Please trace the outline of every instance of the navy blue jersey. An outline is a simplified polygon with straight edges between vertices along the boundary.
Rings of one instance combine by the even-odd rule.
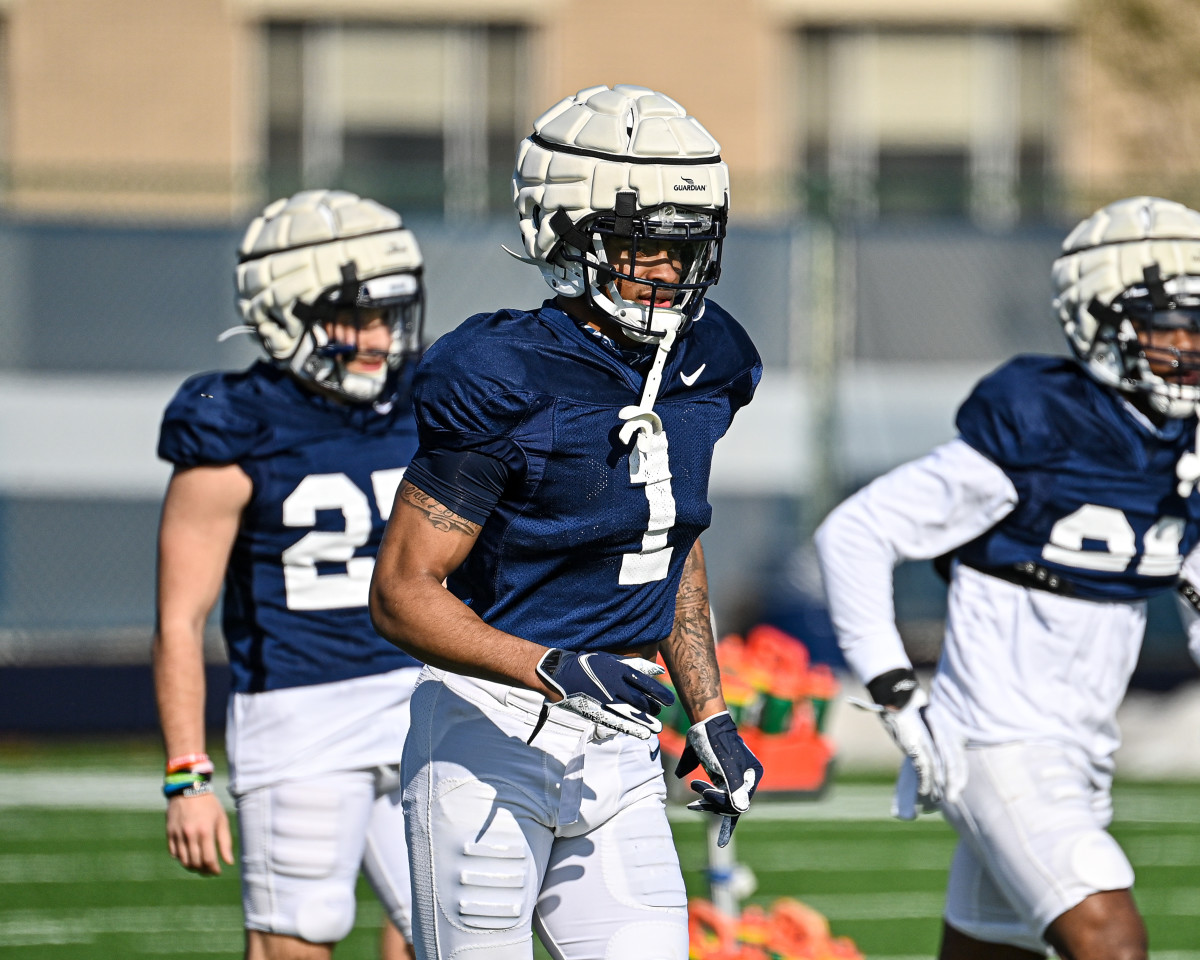
[[[415,665],[415,660],[373,632],[366,604],[375,557],[400,479],[417,445],[411,407],[404,403],[342,405],[302,387],[287,373],[261,361],[242,373],[205,373],[188,379],[165,410],[158,447],[159,456],[180,468],[237,463],[253,481],[253,495],[243,514],[225,578],[223,628],[231,662],[233,691],[254,692],[348,679]]]
[[[1079,598],[1109,601],[1143,599],[1174,585],[1183,557],[1196,545],[1200,531],[1200,495],[1179,496],[1176,463],[1196,444],[1196,419],[1170,420],[1158,434],[1139,421],[1117,393],[1096,383],[1073,359],[1045,356],[1019,356],[981,381],[957,413],[957,425],[962,439],[1006,471],[1020,498],[1014,510],[992,529],[956,552],[970,566],[1000,568],[1031,562],[1057,572]]]
[[[670,352],[654,410],[661,419],[666,443],[645,477],[630,473],[630,444],[620,439],[622,408],[639,403],[644,377],[549,301],[533,312],[510,310],[472,317],[431,346],[415,377],[414,394],[422,451],[480,451],[506,463],[510,480],[465,563],[449,577],[448,587],[490,625],[546,646],[575,650],[621,650],[666,638],[672,629],[676,595],[685,559],[712,516],[707,494],[714,443],[727,431],[736,410],[750,401],[762,371],[756,350],[738,323],[710,301],[703,316]]]

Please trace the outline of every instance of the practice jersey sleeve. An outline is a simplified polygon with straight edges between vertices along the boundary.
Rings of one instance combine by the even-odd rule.
[[[514,359],[502,356],[480,356],[469,344],[461,351],[452,333],[434,344],[427,352],[417,372],[414,387],[414,406],[418,425],[420,448],[414,462],[420,460],[422,451],[470,452],[483,454],[501,462],[511,475],[523,473],[526,464],[523,451],[513,435],[531,408],[528,393],[514,387],[510,380]]]
[[[259,419],[239,413],[226,379],[219,374],[202,374],[186,380],[166,409],[161,426],[157,452],[159,457],[181,468],[208,465],[220,465],[238,462],[259,445],[266,427]]]
[[[1011,471],[1052,461],[1063,446],[1061,432],[1055,428],[1058,419],[1051,408],[1055,398],[1048,398],[1042,387],[1043,380],[1033,377],[1019,361],[1010,363],[981,380],[958,410],[956,424],[960,438],[994,463]]]
[[[1005,472],[971,445],[958,438],[878,478],[832,511],[814,536],[832,621],[849,666],[863,683],[889,670],[910,667],[895,621],[893,586],[895,565],[904,560],[932,559],[974,539],[1008,514],[1017,503],[1017,492]]]

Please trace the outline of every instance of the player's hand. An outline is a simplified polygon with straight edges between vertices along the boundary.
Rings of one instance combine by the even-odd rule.
[[[168,800],[166,831],[169,853],[187,869],[204,875],[219,875],[221,871],[220,859],[230,865],[234,864],[231,834],[227,814],[215,793],[209,793],[190,797],[178,796]]]
[[[896,670],[876,678],[867,687],[878,702],[871,704],[855,700],[856,705],[876,713],[885,729],[905,756],[898,780],[893,812],[899,819],[912,820],[921,812],[931,812],[937,809],[943,798],[946,781],[946,772],[942,757],[925,718],[928,699],[910,670]]]
[[[905,706],[898,710],[883,708],[879,715],[882,723],[905,756],[898,779],[893,804],[893,815],[902,820],[914,820],[919,813],[935,812],[943,799],[946,776],[942,758],[923,714],[928,703],[927,695],[919,687]]]
[[[689,809],[723,816],[718,841],[719,848],[727,845],[740,815],[747,810],[763,775],[763,767],[741,738],[728,711],[723,711],[693,725],[687,735],[687,743],[674,774],[680,778],[701,765],[712,781],[691,780],[691,789],[699,793],[701,798],[689,804]]]
[[[645,739],[663,728],[657,717],[663,706],[674,704],[675,697],[671,690],[652,678],[666,672],[657,664],[641,658],[623,658],[607,653],[575,653],[552,648],[539,660],[536,670],[542,681],[562,697],[556,703],[602,726]]]

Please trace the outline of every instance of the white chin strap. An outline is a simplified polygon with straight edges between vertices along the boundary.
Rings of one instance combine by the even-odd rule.
[[[642,486],[649,505],[648,523],[639,552],[624,554],[618,578],[621,585],[650,583],[665,578],[668,573],[674,549],[669,543],[669,531],[675,524],[676,504],[671,490],[668,439],[660,418],[652,409],[662,384],[663,368],[678,334],[679,320],[673,315],[656,347],[656,352],[638,404],[627,406],[620,410],[619,417],[624,422],[619,431],[620,440],[629,446],[629,474],[631,486]]]
[[[652,409],[662,385],[662,374],[669,354],[676,339],[682,318],[675,311],[666,311],[662,317],[664,332],[657,343],[655,355],[646,379],[639,404],[626,406],[618,414],[624,422],[619,435],[622,442],[629,443],[640,433],[658,436],[663,429],[660,417]]]

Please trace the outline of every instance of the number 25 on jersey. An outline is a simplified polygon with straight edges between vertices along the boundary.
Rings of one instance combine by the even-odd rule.
[[[282,524],[291,527],[314,527],[320,510],[340,510],[344,519],[344,530],[310,531],[282,553],[285,592],[288,608],[292,610],[320,610],[366,606],[374,562],[371,556],[355,557],[354,552],[368,542],[372,525],[371,508],[366,494],[344,473],[308,475],[282,503]],[[372,490],[380,516],[387,522],[405,467],[375,471],[371,474]],[[346,573],[319,573],[317,563],[345,563]]]

